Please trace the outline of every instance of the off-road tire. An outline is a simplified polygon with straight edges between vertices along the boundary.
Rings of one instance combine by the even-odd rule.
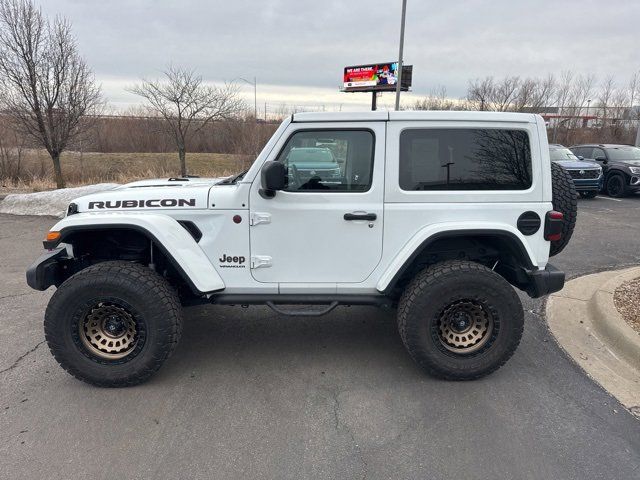
[[[93,385],[103,387],[119,387],[132,386],[143,382],[158,370],[173,351],[180,338],[182,326],[182,313],[180,303],[176,293],[166,280],[154,271],[143,265],[122,261],[107,261],[89,267],[73,275],[62,284],[53,295],[46,310],[44,322],[45,338],[54,357],[65,370],[78,379]],[[105,303],[118,305],[130,312],[130,317],[136,326],[135,345],[127,356],[115,359],[102,357],[96,354],[97,349],[82,341],[83,324],[96,307]]]
[[[605,188],[608,196],[615,198],[621,198],[627,196],[627,191],[625,178],[623,174],[616,173],[612,173],[606,178]]]
[[[585,199],[592,199],[596,197],[598,193],[597,191],[580,191],[579,193],[582,198]]]
[[[569,172],[555,162],[551,162],[552,184],[552,202],[554,210],[562,213],[564,217],[561,240],[551,242],[550,252],[549,256],[554,256],[560,253],[569,242],[574,230],[577,217],[577,194],[573,180]]]
[[[449,380],[474,380],[489,374],[501,367],[515,352],[523,333],[524,317],[521,302],[511,285],[499,275],[481,264],[465,261],[446,261],[426,268],[411,281],[402,295],[398,307],[398,329],[404,345],[415,362],[425,371],[434,376]],[[480,349],[468,354],[454,353],[446,347],[439,333],[444,312],[452,305],[462,301],[476,302],[494,320],[493,328],[487,341]]]

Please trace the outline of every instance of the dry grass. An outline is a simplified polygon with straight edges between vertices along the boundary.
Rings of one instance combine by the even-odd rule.
[[[176,153],[132,153],[64,152],[61,159],[63,173],[68,186],[76,186],[106,182],[124,183],[140,179],[179,176],[179,161]],[[35,150],[27,150],[25,154],[20,168],[21,172],[17,182],[2,181],[0,192],[6,193],[49,190],[56,188],[53,180],[51,159],[45,151]],[[208,153],[187,153],[187,167],[189,174],[201,176],[224,176],[239,172],[248,167],[253,159],[249,156],[243,155]]]

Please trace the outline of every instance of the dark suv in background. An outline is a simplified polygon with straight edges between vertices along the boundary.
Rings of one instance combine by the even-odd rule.
[[[603,167],[604,173],[604,190],[609,196],[616,197],[622,197],[629,194],[640,192],[640,148],[628,145],[610,144],[586,144],[573,146],[569,149],[579,158],[594,160]]]
[[[603,184],[603,180],[602,169],[597,162],[588,160],[580,159],[570,150],[562,145],[556,144],[549,144],[550,160],[560,165],[572,176],[575,188],[579,193],[582,198],[594,198],[602,190]]]

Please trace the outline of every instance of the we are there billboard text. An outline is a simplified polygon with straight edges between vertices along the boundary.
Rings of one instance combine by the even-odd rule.
[[[350,66],[344,68],[343,87],[343,91],[384,91],[395,90],[398,76],[398,62],[386,62],[388,63],[370,64],[366,65]],[[403,90],[407,89],[411,84],[411,66],[404,66],[402,84]]]

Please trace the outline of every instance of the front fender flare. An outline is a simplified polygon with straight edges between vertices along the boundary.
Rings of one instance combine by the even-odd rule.
[[[62,243],[72,234],[84,231],[116,229],[129,229],[139,232],[154,242],[154,246],[160,249],[196,294],[205,294],[225,289],[225,285],[222,279],[200,247],[189,233],[174,219],[166,215],[146,213],[115,213],[103,214],[81,213],[64,218],[50,229],[61,233],[60,238],[53,244],[46,242],[45,247],[51,249]]]
[[[395,283],[419,253],[431,243],[445,236],[486,235],[498,235],[506,237],[515,242],[522,254],[527,260],[527,268],[538,269],[536,258],[524,237],[516,228],[507,224],[490,222],[466,222],[462,223],[450,222],[428,225],[419,230],[402,248],[398,254],[389,264],[377,283],[376,288],[379,292],[387,292]]]

